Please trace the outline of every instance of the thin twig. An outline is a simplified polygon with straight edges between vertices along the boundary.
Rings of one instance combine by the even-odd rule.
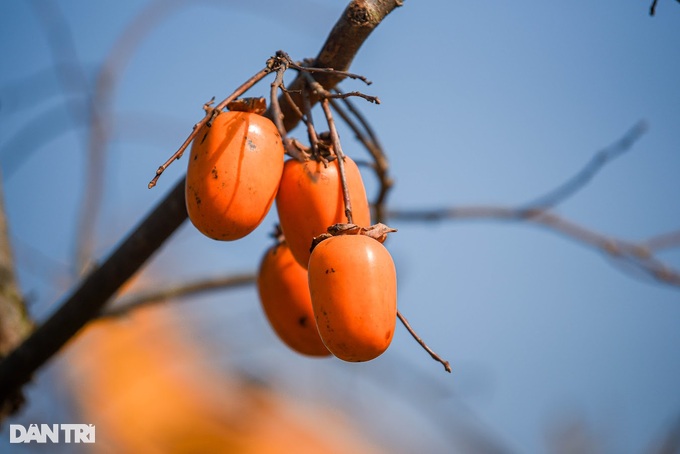
[[[330,99],[330,104],[355,134],[356,138],[362,143],[372,157],[374,162],[370,167],[374,170],[380,184],[378,193],[372,204],[374,211],[374,218],[375,222],[384,222],[384,217],[385,205],[388,193],[394,183],[388,173],[389,169],[389,164],[386,156],[378,140],[376,135],[367,121],[353,105],[349,99],[342,99],[343,102],[358,121],[361,127],[354,121],[336,101]]]
[[[276,69],[276,76],[274,80],[270,85],[270,104],[271,118],[281,137],[284,148],[287,153],[293,156],[296,156],[297,150],[290,142],[288,138],[287,133],[283,124],[283,114],[280,107],[278,99],[278,90],[283,88],[284,83],[283,79],[287,66],[287,62],[283,61]]]
[[[325,165],[327,164],[326,160],[321,155],[319,147],[320,141],[314,125],[311,106],[310,95],[308,90],[304,90],[302,98],[303,104],[303,111],[304,115],[302,118],[306,125],[308,137],[310,144],[312,155],[315,159],[322,159]]]
[[[653,0],[651,5],[650,8],[650,13],[649,11],[650,16],[654,16],[655,14],[657,4],[657,0]]]
[[[212,101],[204,104],[205,115],[199,122],[194,125],[191,132],[176,152],[163,164],[158,168],[154,177],[148,184],[149,189],[153,188],[162,174],[172,162],[181,158],[185,151],[204,125],[210,122],[216,114],[220,112],[232,101],[239,97],[272,71],[271,67],[266,67],[256,73],[244,83],[240,86],[228,97],[221,102],[214,108],[209,107]]]
[[[619,139],[614,143],[596,153],[582,169],[565,182],[554,189],[530,202],[526,203],[522,209],[526,211],[541,211],[554,207],[568,198],[584,187],[605,166],[631,149],[633,145],[637,142],[648,129],[646,121],[639,121],[633,126]]]
[[[127,315],[132,311],[142,307],[145,307],[181,297],[194,296],[208,291],[230,289],[237,288],[255,283],[258,277],[253,273],[247,274],[232,275],[208,279],[204,279],[180,285],[151,292],[134,295],[121,299],[105,310],[100,314],[99,318],[115,318]]]
[[[336,93],[330,92],[323,96],[329,99],[346,99],[350,97],[359,97],[364,99],[372,103],[377,104],[381,103],[377,96],[368,95],[358,91],[354,91],[350,92],[344,92]]]
[[[295,94],[306,84],[304,75],[311,75],[313,79],[328,89],[333,88],[346,77],[342,72],[348,70],[354,57],[363,43],[385,17],[397,8],[403,5],[403,0],[351,0],[343,12],[341,20],[337,22],[327,40],[311,66],[319,68],[333,68],[333,72],[300,73],[296,79],[288,86],[296,105],[301,105],[300,94]],[[291,109],[286,110],[286,105],[282,103],[285,125],[287,130],[291,130],[300,120],[300,116]],[[313,97],[311,101],[314,105],[320,97]],[[343,42],[339,45],[338,37],[344,37]]]
[[[373,83],[363,76],[345,71],[329,68],[322,68],[310,66],[306,66],[298,64],[290,60],[290,67],[299,71],[310,73],[317,73],[332,74],[337,75],[343,78],[349,78],[363,81],[366,85],[370,85]]]
[[[331,111],[328,98],[323,98],[321,101],[321,105],[326,117],[329,127],[332,144],[337,159],[341,182],[342,187],[346,218],[349,224],[353,223],[352,209],[351,202],[344,165],[344,153],[343,153],[339,137]]]
[[[298,160],[304,160],[304,156],[295,142],[289,138],[285,129],[283,122],[284,117],[280,107],[279,100],[277,95],[279,88],[284,94],[288,91],[285,89],[283,77],[288,66],[289,62],[289,58],[283,59],[278,55],[282,52],[278,50],[276,58],[278,62],[276,65],[276,75],[275,79],[270,86],[270,104],[271,118],[280,134],[286,153]],[[289,102],[292,102],[289,94],[285,99]]]
[[[646,243],[636,243],[614,238],[586,228],[549,211],[539,211],[535,213],[527,213],[524,208],[493,206],[461,206],[461,207],[426,210],[389,210],[386,216],[390,219],[406,222],[428,222],[440,220],[463,220],[478,219],[501,220],[532,223],[541,226],[591,247],[615,259],[624,261],[638,268],[658,281],[671,285],[680,286],[680,271],[676,270],[654,257],[649,255]]]
[[[656,235],[642,242],[646,249],[650,251],[658,251],[671,248],[678,247],[680,246],[680,230],[676,230],[669,232],[665,233]]]
[[[447,372],[451,373],[452,369],[449,362],[443,359],[430,348],[417,334],[411,326],[407,319],[403,315],[400,311],[397,311],[397,315],[399,319],[411,335],[432,358],[436,361],[440,362],[444,367]]]

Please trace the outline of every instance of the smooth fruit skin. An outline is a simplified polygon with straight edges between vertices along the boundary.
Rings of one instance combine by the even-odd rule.
[[[261,304],[269,323],[279,338],[290,348],[299,353],[310,356],[329,356],[330,353],[321,340],[316,327],[308,284],[307,271],[297,263],[293,257],[287,244],[283,243],[269,249],[264,256],[260,265],[257,283]]]
[[[361,235],[342,235],[330,238],[319,243],[312,252],[308,270],[309,284],[317,327],[322,340],[331,353],[342,360],[356,362],[371,360],[382,354],[389,346],[393,337],[396,323],[397,299],[396,272],[392,257],[384,246],[374,239]]]
[[[275,198],[282,172],[284,151],[280,135],[272,122],[268,119],[255,113],[243,112],[221,112],[213,121],[212,126],[203,126],[194,140],[189,159],[186,181],[185,199],[190,220],[198,230],[210,238],[227,241],[242,238],[254,230],[266,216]]]
[[[311,242],[314,237],[326,232],[327,228],[334,224],[347,222],[339,170],[337,160],[333,161],[326,167],[321,163],[314,160],[302,162],[290,158],[285,164],[276,200],[276,204],[281,228],[295,258],[303,267],[307,268],[310,255]],[[353,223],[363,227],[370,227],[370,210],[363,181],[358,167],[349,157],[345,157],[344,165],[352,209]]]

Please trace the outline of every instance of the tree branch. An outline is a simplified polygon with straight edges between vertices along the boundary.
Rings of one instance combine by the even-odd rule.
[[[10,243],[4,207],[1,177],[0,180],[0,359],[14,348],[29,334],[33,327],[33,323],[28,314],[19,290],[14,271],[14,263]],[[23,395],[19,389],[8,397],[10,398],[0,401],[0,420],[17,409],[23,401]]]
[[[89,273],[67,299],[60,305],[58,310],[27,339],[0,363],[0,404],[31,379],[32,375],[89,321],[98,315],[103,307],[119,287],[138,270],[187,218],[184,196],[185,179],[182,179],[157,206],[120,245],[101,266]],[[344,70],[348,68],[356,53],[375,27],[395,8],[401,5],[401,0],[353,0],[334,27],[316,59],[315,66]],[[299,116],[283,102],[282,109],[285,119],[284,125],[288,131],[298,123]],[[327,89],[331,89],[342,79],[333,74],[319,73],[314,76]],[[305,78],[299,77],[293,83],[301,84]]]
[[[652,246],[667,241],[673,245],[678,245],[679,232],[674,232],[648,240],[648,242],[632,242],[610,237],[572,222],[552,212],[544,211],[528,212],[523,208],[496,206],[463,206],[459,207],[425,210],[388,210],[387,215],[388,219],[412,222],[424,222],[442,220],[478,220],[483,219],[492,220],[523,221],[541,226],[595,249],[615,259],[620,260],[632,265],[660,282],[675,286],[680,286],[680,272],[654,257]]]
[[[344,71],[348,70],[355,56],[364,42],[370,34],[387,15],[397,7],[402,6],[402,0],[353,0],[344,11],[340,19],[335,25],[315,60],[309,66],[320,68],[332,68],[339,71]],[[289,102],[282,96],[280,100],[281,110],[284,116],[284,125],[287,130],[291,130],[300,120],[299,111],[290,106]],[[317,72],[311,76],[327,90],[330,90],[343,80],[344,76],[334,73]],[[287,87],[294,102],[299,106],[303,105],[301,93],[305,83],[305,77],[301,74]],[[312,106],[319,101],[319,96],[311,97]]]
[[[645,121],[640,121],[633,126],[620,138],[614,143],[596,153],[582,169],[562,184],[549,192],[524,205],[523,210],[527,211],[545,210],[554,207],[568,198],[580,190],[595,177],[598,172],[605,166],[631,149],[633,145],[637,142],[648,129],[648,127]]]
[[[198,295],[209,291],[240,287],[254,284],[258,277],[253,273],[245,274],[231,275],[195,281],[184,284],[149,292],[131,296],[117,301],[116,305],[105,310],[101,313],[100,318],[114,318],[124,316],[137,309],[166,301],[170,299]]]

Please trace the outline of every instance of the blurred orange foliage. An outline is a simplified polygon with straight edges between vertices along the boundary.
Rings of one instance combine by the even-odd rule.
[[[374,453],[383,452],[353,425],[344,414],[320,403],[300,401],[238,375],[211,368],[211,359],[188,337],[170,306],[156,306],[137,310],[122,319],[94,321],[70,343],[62,371],[77,403],[80,422],[96,425],[96,443],[91,447],[94,453],[293,453]]]

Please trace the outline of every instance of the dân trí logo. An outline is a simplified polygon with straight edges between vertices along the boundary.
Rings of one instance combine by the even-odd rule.
[[[95,443],[95,426],[91,424],[32,424],[27,428],[20,424],[10,424],[10,443],[46,443],[49,441],[53,443]]]

